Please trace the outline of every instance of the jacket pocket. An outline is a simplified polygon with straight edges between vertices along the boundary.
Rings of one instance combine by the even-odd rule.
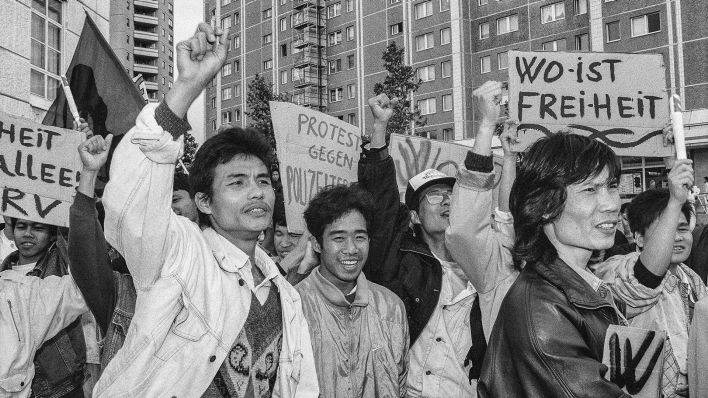
[[[0,393],[8,393],[11,395],[15,395],[12,393],[18,393],[22,391],[31,381],[28,374],[27,369],[21,373],[15,374],[11,376],[4,378],[0,378]]]
[[[188,307],[183,307],[181,311],[177,316],[160,348],[156,351],[155,355],[163,361],[167,361],[189,341],[194,342],[198,341],[206,334],[207,330],[206,326],[194,311],[190,311]]]

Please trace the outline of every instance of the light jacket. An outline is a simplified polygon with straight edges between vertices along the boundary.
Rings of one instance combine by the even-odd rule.
[[[232,347],[247,318],[250,306],[251,292],[244,282],[247,263],[226,255],[221,247],[225,239],[209,228],[202,232],[196,224],[175,214],[170,207],[171,202],[174,165],[182,150],[182,139],[173,140],[173,136],[158,125],[155,117],[156,105],[150,104],[145,107],[137,119],[136,126],[128,132],[116,149],[104,198],[106,212],[105,233],[108,242],[123,255],[130,270],[137,293],[135,312],[122,348],[108,365],[94,389],[94,397],[198,397],[207,389]],[[282,310],[283,334],[279,368],[273,397],[317,397],[318,390],[309,332],[297,291],[278,273],[275,265],[261,249],[256,248],[256,262],[266,276],[276,272],[273,282],[280,292]],[[165,117],[159,112],[174,114],[163,104],[157,110],[157,118]]]
[[[34,360],[36,352],[41,345],[61,331],[89,309],[70,276],[48,276],[43,279],[31,276],[26,276],[16,271],[8,270],[0,273],[0,397],[26,397],[30,395],[32,382],[35,372]]]
[[[362,272],[358,277],[354,302],[349,303],[342,292],[323,277],[318,268],[297,286],[303,301],[303,308],[310,328],[318,378],[322,397],[386,397],[403,396],[407,371],[409,334],[404,305],[398,297],[386,288],[368,281]]]

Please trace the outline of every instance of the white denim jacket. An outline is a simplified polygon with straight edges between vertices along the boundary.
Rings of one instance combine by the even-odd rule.
[[[89,309],[71,276],[49,276],[43,279],[25,275],[16,271],[8,270],[0,273],[0,397],[29,397],[31,390],[31,386],[35,371],[34,360],[37,349],[46,341],[50,339]]]
[[[196,224],[172,212],[171,203],[174,165],[182,150],[182,139],[176,140],[155,121],[156,104],[149,104],[138,116],[135,127],[128,132],[115,151],[110,172],[111,179],[105,189],[104,204],[106,209],[105,234],[107,239],[125,258],[137,291],[136,309],[123,346],[104,371],[93,392],[95,397],[199,397],[212,381],[244,325],[250,307],[251,291],[242,280],[251,277],[245,263],[225,254],[209,229],[202,232]],[[272,281],[280,293],[282,310],[283,334],[279,368],[273,397],[318,397],[318,386],[309,332],[298,293],[279,273]],[[276,266],[259,248],[256,255],[265,275],[270,275]]]

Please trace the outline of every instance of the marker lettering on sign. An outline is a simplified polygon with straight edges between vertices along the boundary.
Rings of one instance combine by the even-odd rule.
[[[298,135],[303,135],[312,136],[323,139],[327,139],[348,148],[356,147],[360,147],[360,137],[358,132],[350,132],[336,124],[317,119],[316,117],[302,113],[298,115]]]
[[[48,150],[52,149],[53,138],[56,137],[61,136],[61,133],[40,128],[35,130],[30,128],[24,127],[16,128],[15,124],[11,123],[4,123],[0,120],[0,141],[7,140],[10,144],[15,143],[16,139],[23,146],[27,147],[44,148]],[[15,132],[17,128],[19,131]]]
[[[27,207],[28,205],[27,201],[22,201],[29,195],[17,189],[5,187],[2,194],[2,199],[0,202],[0,212],[5,213],[11,208],[25,216],[29,216]],[[32,196],[34,207],[34,213],[39,215],[43,219],[47,217],[51,211],[61,204],[61,200],[53,200],[46,204],[43,201],[41,197],[35,194],[28,194]]]

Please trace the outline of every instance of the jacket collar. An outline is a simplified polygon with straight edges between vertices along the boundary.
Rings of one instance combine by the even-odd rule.
[[[575,271],[562,260],[559,257],[549,265],[542,262],[538,262],[530,265],[540,276],[561,290],[566,296],[570,302],[579,307],[591,309],[597,309],[603,307],[614,309],[610,303],[603,298]]]
[[[369,305],[369,289],[367,280],[362,272],[358,275],[354,301],[349,303],[340,289],[335,286],[320,273],[320,267],[317,267],[312,273],[314,282],[316,287],[323,296],[331,303],[336,306],[343,307],[348,307],[352,306],[365,307]]]
[[[430,258],[437,261],[434,256],[429,247],[423,240],[418,237],[414,235],[412,229],[409,229],[405,234],[401,242],[400,249],[402,251],[413,252]]]

